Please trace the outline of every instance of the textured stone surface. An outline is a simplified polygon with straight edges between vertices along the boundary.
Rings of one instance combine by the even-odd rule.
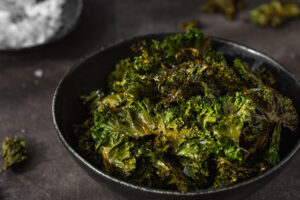
[[[72,35],[60,42],[38,50],[11,55],[0,55],[0,142],[7,135],[17,135],[28,140],[30,159],[20,168],[13,171],[8,170],[0,174],[0,199],[8,200],[19,200],[64,199],[81,200],[85,199],[125,200],[112,192],[101,187],[89,177],[85,172],[80,169],[60,142],[57,136],[52,122],[51,109],[52,96],[55,88],[64,73],[85,55],[104,45],[108,44],[121,38],[150,33],[178,31],[177,21],[195,19],[201,22],[203,31],[211,35],[233,40],[264,52],[273,57],[283,64],[300,79],[300,20],[294,20],[277,29],[261,29],[246,21],[248,14],[248,10],[244,10],[238,17],[236,21],[227,21],[223,16],[204,13],[199,11],[200,0],[149,0],[145,1],[137,0],[85,0],[86,6],[81,25]],[[293,200],[300,199],[300,153],[298,153],[293,161],[286,170],[269,184],[246,200]],[[248,9],[253,8],[262,1],[256,0],[244,1]],[[42,77],[40,72],[35,70],[42,70]]]

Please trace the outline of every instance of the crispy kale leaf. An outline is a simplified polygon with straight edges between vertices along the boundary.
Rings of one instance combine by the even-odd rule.
[[[177,25],[179,29],[181,29],[183,31],[187,31],[193,28],[198,28],[200,27],[200,23],[196,20],[191,20],[187,21],[182,21],[178,22],[178,25]]]
[[[255,9],[251,11],[250,16],[253,22],[258,25],[264,27],[269,26],[276,27],[280,25],[289,19],[299,17],[300,15],[300,10],[296,3],[283,3],[278,0],[272,0],[269,4],[264,4]]]
[[[3,158],[2,170],[5,170],[10,167],[22,162],[27,159],[26,141],[20,140],[19,140],[17,136],[15,136],[12,138],[6,137],[3,142],[2,145],[2,160]]]
[[[251,113],[255,110],[255,106],[252,100],[246,98],[240,93],[236,93],[235,96],[224,97],[222,98],[221,99],[223,106],[222,105],[223,110],[223,114],[221,118],[218,122],[218,124],[215,128],[214,133],[217,134],[225,136],[229,138],[237,143],[239,142],[240,135],[242,130],[244,126],[244,124],[251,122],[253,113]]]
[[[172,35],[161,41],[140,41],[131,48],[137,56],[119,61],[108,79],[108,91],[98,90],[82,98],[83,103],[89,111],[90,115],[84,123],[76,128],[76,134],[78,138],[78,147],[83,155],[95,165],[107,173],[137,185],[183,191],[189,191],[226,186],[260,174],[280,161],[279,152],[281,132],[281,126],[294,130],[298,127],[298,117],[291,100],[278,93],[267,84],[269,80],[262,80],[265,76],[255,76],[249,65],[238,58],[229,63],[222,54],[213,50],[210,39],[197,29],[190,29],[187,33]]]
[[[267,67],[261,67],[263,68],[259,68],[255,71],[255,75],[262,80],[262,82],[266,85],[271,87],[275,85],[276,84],[276,80],[271,71],[266,68]]]
[[[279,93],[273,89],[266,87],[261,86],[261,87],[253,89],[251,89],[245,93],[256,103],[257,110],[258,108],[259,112],[261,112],[263,116],[265,121],[266,121],[270,124],[274,124],[279,123],[293,131],[295,131],[297,128],[299,122],[298,120],[298,116],[296,111],[291,100],[286,97],[283,96]]]
[[[270,146],[266,153],[265,158],[265,159],[267,162],[269,164],[273,166],[277,165],[280,161],[280,158],[278,153],[279,151],[280,140],[281,130],[281,125],[279,121],[275,126],[272,134],[271,139]]]
[[[207,1],[201,8],[202,10],[207,11],[212,13],[219,12],[223,13],[227,18],[231,20],[235,18],[236,13],[243,8],[243,6],[239,0],[207,0]]]

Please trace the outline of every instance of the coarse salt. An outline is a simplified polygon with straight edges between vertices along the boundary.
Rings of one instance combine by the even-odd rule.
[[[0,49],[13,48],[17,48],[28,47],[36,45],[41,44],[50,39],[58,31],[62,24],[61,16],[62,14],[62,7],[66,0],[45,0],[41,1],[33,0],[0,0]]]
[[[34,75],[39,78],[41,78],[43,75],[43,71],[44,70],[38,69],[34,71]]]

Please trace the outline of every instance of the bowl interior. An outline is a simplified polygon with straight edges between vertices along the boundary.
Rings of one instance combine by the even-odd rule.
[[[74,124],[79,124],[83,122],[87,115],[86,109],[82,107],[79,96],[90,93],[93,90],[106,87],[107,77],[114,68],[115,64],[121,59],[134,56],[130,49],[131,45],[140,40],[148,40],[155,39],[159,40],[165,37],[165,34],[158,35],[151,35],[138,37],[128,40],[123,41],[97,52],[70,70],[59,85],[55,94],[53,104],[53,116],[60,136],[69,150],[71,149],[80,154],[76,146],[76,142],[74,139],[73,130]],[[300,114],[300,86],[298,81],[277,62],[263,54],[248,48],[232,42],[216,38],[212,38],[214,49],[223,53],[229,62],[238,57],[247,62],[252,68],[263,67],[267,67],[274,75],[277,81],[276,88],[284,95],[292,99],[297,110]],[[287,134],[288,130],[284,130],[280,150],[281,159],[291,156],[300,146],[300,135],[295,133]]]

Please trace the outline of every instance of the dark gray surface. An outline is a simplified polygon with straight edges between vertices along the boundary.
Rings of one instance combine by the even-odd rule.
[[[0,199],[24,200],[61,199],[83,200],[81,199],[125,200],[115,194],[101,187],[83,172],[73,160],[58,139],[52,122],[51,111],[51,103],[54,90],[63,74],[83,56],[102,46],[121,38],[150,33],[178,31],[176,23],[180,20],[198,19],[202,24],[202,30],[208,34],[236,41],[266,53],[281,62],[300,80],[300,70],[299,66],[300,60],[300,20],[294,20],[277,29],[262,29],[244,21],[247,17],[247,10],[243,11],[234,22],[228,21],[221,15],[211,15],[199,11],[199,5],[204,1],[194,0],[158,0],[154,1],[128,0],[86,0],[86,6],[82,23],[72,35],[60,42],[36,51],[15,55],[0,55],[0,141],[7,135],[17,135],[27,139],[30,158],[22,167],[14,171],[8,170],[0,174]],[[300,153],[298,152],[290,166],[270,184],[269,184],[246,200],[293,200],[300,199]],[[252,8],[262,2],[258,0],[245,1],[248,9]],[[43,70],[43,75],[40,79],[33,74],[38,69]]]

